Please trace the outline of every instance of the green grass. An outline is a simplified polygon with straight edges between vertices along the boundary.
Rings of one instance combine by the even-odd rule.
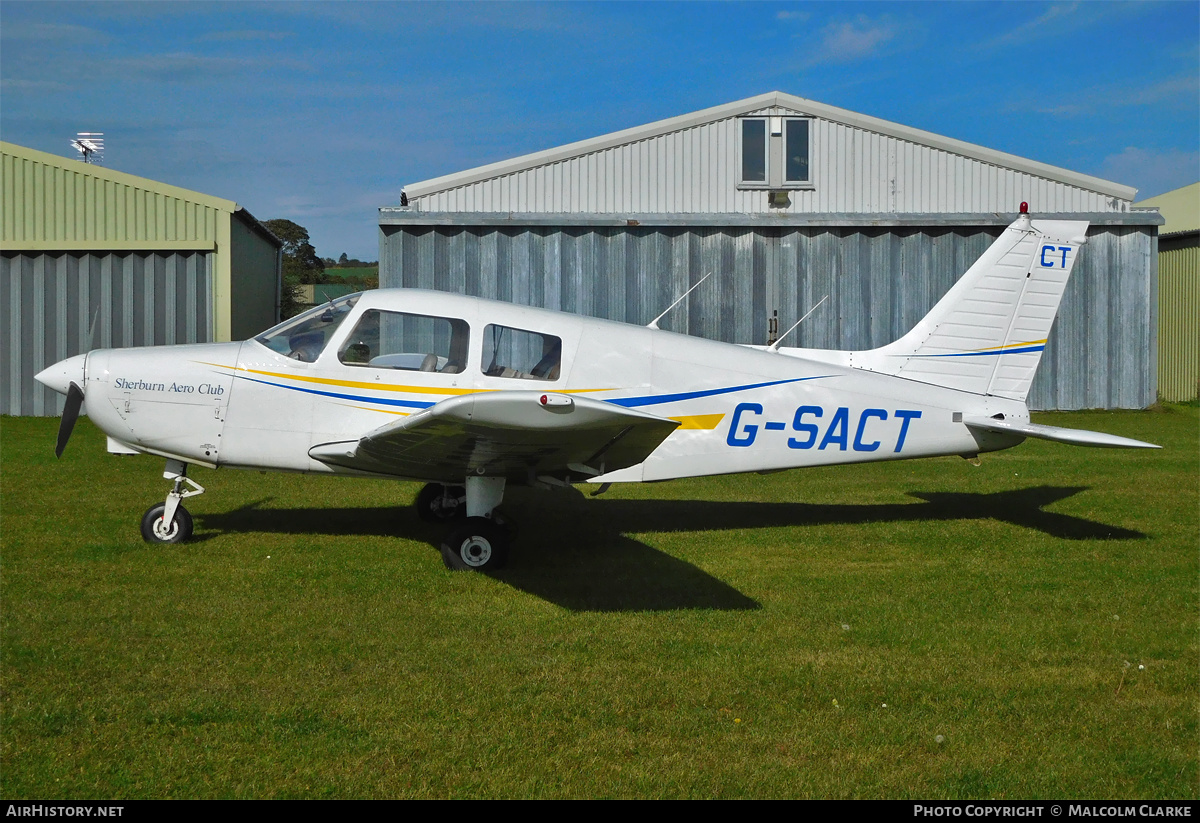
[[[326,276],[333,279],[358,278],[373,278],[378,279],[378,264],[373,266],[355,267],[326,267],[324,271]]]
[[[508,568],[493,576],[445,571],[435,546],[442,531],[414,517],[415,484],[224,471],[195,471],[209,492],[188,502],[197,524],[196,540],[181,547],[155,548],[140,541],[138,518],[167,491],[159,459],[108,457],[99,431],[83,420],[62,460],[52,457],[56,420],[5,417],[0,425],[0,796],[11,798],[258,797],[699,797],[1196,798],[1198,793],[1200,411],[1172,406],[1161,412],[1042,415],[1041,421],[1161,442],[1164,451],[1091,450],[1033,441],[972,466],[957,458],[615,487],[603,497],[513,491],[504,507],[522,528]]]

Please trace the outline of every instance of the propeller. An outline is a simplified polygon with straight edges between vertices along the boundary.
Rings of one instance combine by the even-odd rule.
[[[79,385],[72,381],[69,386],[62,416],[55,449],[56,457],[61,457],[78,418],[85,395]]]
[[[79,384],[69,379],[68,375],[77,374],[81,377],[80,382],[84,382],[86,355],[78,355],[48,368],[34,378],[60,393],[64,392],[63,385],[67,384],[65,402],[56,443],[55,454],[60,458],[65,449],[80,413],[84,399],[84,393]],[[101,308],[98,304],[90,326],[85,352],[90,352],[93,348]],[[68,362],[76,365],[67,366]]]

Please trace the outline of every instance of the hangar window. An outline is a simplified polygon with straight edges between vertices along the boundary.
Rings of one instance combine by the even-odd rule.
[[[767,183],[766,166],[767,152],[766,119],[744,119],[741,123],[741,145],[742,167],[741,180],[747,183]]]
[[[739,188],[807,188],[811,186],[810,158],[811,154],[810,120],[805,118],[770,117],[741,118],[739,135],[741,160]]]
[[[809,183],[809,120],[790,119],[785,121],[784,149],[785,153],[785,183]]]
[[[561,339],[556,336],[491,324],[484,329],[482,357],[483,371],[486,376],[553,381],[559,379],[562,353]]]
[[[346,365],[452,374],[462,371],[466,361],[469,333],[467,323],[463,320],[370,309],[365,311],[339,351],[339,360]]]

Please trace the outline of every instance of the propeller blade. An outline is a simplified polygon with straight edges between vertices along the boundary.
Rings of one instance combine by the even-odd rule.
[[[80,411],[84,398],[83,391],[75,382],[71,382],[69,387],[61,420],[55,451],[57,457],[61,457],[72,432]]]

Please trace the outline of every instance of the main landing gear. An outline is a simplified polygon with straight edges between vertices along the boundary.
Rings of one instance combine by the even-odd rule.
[[[462,486],[428,484],[419,492],[416,503],[419,515],[423,520],[455,524],[440,545],[443,561],[450,570],[492,571],[503,567],[508,555],[509,530],[494,511],[503,499],[505,477],[470,476]],[[183,498],[201,494],[206,490],[187,476],[187,464],[176,460],[167,460],[163,477],[174,482],[163,503],[156,504],[146,511],[141,522],[142,535],[148,543],[171,544],[187,541],[193,533],[193,519],[181,502]]]
[[[435,483],[430,483],[423,487],[417,496],[415,504],[419,518],[428,522],[448,522],[464,516],[466,501],[466,489],[461,486],[451,486]]]
[[[507,559],[509,538],[507,530],[498,520],[494,511],[503,498],[505,478],[473,476],[467,478],[463,487],[430,484],[424,487],[418,495],[416,504],[420,518],[429,521],[451,521],[466,517],[453,527],[441,544],[441,552],[444,564],[451,570],[491,571],[501,568]]]
[[[141,526],[142,535],[147,542],[164,544],[179,543],[188,540],[193,532],[193,523],[190,513],[179,503],[183,498],[201,494],[206,490],[197,483],[186,476],[187,464],[180,461],[168,459],[163,477],[174,482],[172,491],[168,493],[164,503],[157,504],[148,509],[142,519]],[[191,488],[183,488],[185,483]]]

